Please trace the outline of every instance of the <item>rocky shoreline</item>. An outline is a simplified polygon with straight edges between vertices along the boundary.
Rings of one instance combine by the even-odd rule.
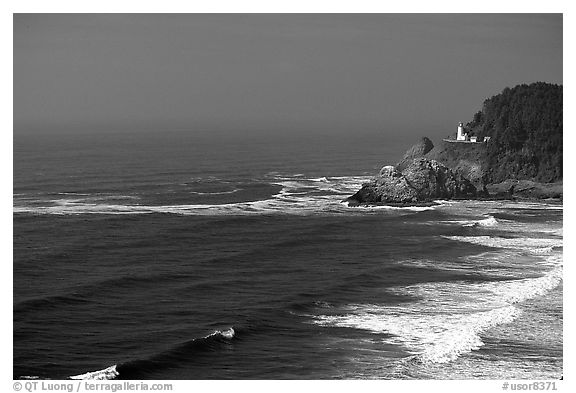
[[[547,183],[540,183],[528,180],[516,180],[510,179],[500,183],[487,185],[487,189],[492,198],[501,197],[500,199],[512,199],[533,200],[552,199],[562,201],[563,197],[563,182]]]
[[[563,195],[563,182],[549,183],[540,183],[530,180],[507,179],[503,182],[495,184],[486,184],[477,177],[472,181],[465,176],[466,172],[459,167],[452,168],[437,160],[427,157],[428,153],[433,150],[434,146],[428,138],[424,137],[415,145],[410,148],[399,163],[382,167],[379,173],[371,181],[364,184],[356,193],[344,200],[351,206],[374,205],[381,205],[402,207],[411,206],[429,206],[437,204],[433,201],[442,199],[449,200],[459,199],[476,200],[535,200],[550,199],[562,201]]]

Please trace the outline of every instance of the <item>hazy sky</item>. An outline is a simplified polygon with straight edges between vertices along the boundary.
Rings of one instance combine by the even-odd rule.
[[[424,135],[455,129],[457,121],[468,121],[486,98],[498,93],[507,86],[538,81],[562,83],[562,15],[362,14],[287,14],[283,15],[263,14],[212,15],[208,14],[144,15],[116,14],[16,14],[14,18],[14,132],[53,132],[57,130],[96,132],[108,130],[209,129],[242,132],[252,129],[273,132],[327,130],[352,132],[366,130],[406,130]]]

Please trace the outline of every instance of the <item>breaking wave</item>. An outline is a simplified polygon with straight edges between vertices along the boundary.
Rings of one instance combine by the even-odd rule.
[[[411,354],[408,358],[422,362],[443,363],[453,361],[463,354],[480,348],[483,344],[479,334],[488,329],[500,324],[512,322],[521,312],[517,307],[507,306],[487,311],[464,313],[449,313],[415,315],[409,310],[402,310],[389,307],[367,306],[360,306],[350,314],[332,316],[322,315],[315,317],[315,323],[326,326],[346,327],[367,330],[380,334],[389,334],[393,337],[385,339],[395,344],[403,346]]]
[[[492,216],[488,216],[488,217],[482,220],[480,220],[476,223],[480,226],[487,227],[493,227],[498,225],[498,221]]]
[[[461,224],[465,227],[494,227],[498,226],[499,222],[496,218],[492,216],[487,216],[489,217],[479,220],[475,220],[453,221],[449,221],[447,222]]]
[[[353,328],[367,330],[379,334],[393,335],[384,339],[402,346],[410,353],[407,360],[425,363],[444,363],[453,361],[463,354],[479,349],[483,344],[481,334],[487,330],[499,325],[513,322],[523,311],[515,304],[546,294],[559,285],[562,280],[561,256],[557,255],[547,258],[554,268],[541,277],[515,280],[492,281],[472,284],[468,282],[452,282],[428,283],[396,288],[393,292],[421,299],[417,301],[399,306],[366,305],[352,305],[345,307],[338,314],[331,313],[313,316],[313,323],[324,326]]]
[[[531,249],[540,249],[552,247],[563,247],[562,239],[538,238],[528,238],[524,237],[514,238],[510,238],[490,236],[443,236],[444,238],[452,240],[495,248],[506,248],[530,250]]]
[[[68,377],[69,379],[84,380],[109,380],[118,378],[133,379],[140,379],[161,369],[171,367],[172,364],[179,363],[180,360],[192,357],[197,352],[216,350],[221,345],[228,344],[236,335],[235,328],[231,327],[224,330],[217,330],[206,336],[183,343],[167,351],[154,355],[149,358],[131,361],[125,363],[113,365],[104,369],[85,373]]]
[[[117,364],[109,367],[102,370],[99,370],[69,377],[70,379],[79,380],[108,380],[115,379],[119,374],[117,370]]]

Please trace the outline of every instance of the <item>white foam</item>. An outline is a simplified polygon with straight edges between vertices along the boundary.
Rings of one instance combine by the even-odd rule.
[[[498,221],[492,216],[488,216],[488,217],[482,220],[477,221],[477,224],[480,226],[489,227],[493,227],[498,225]]]
[[[496,248],[527,249],[550,247],[562,247],[562,239],[538,238],[529,238],[525,237],[515,238],[493,237],[489,236],[443,236],[444,238],[452,240],[486,246]]]
[[[211,192],[203,192],[193,191],[189,191],[190,194],[201,195],[219,195],[232,194],[237,192],[241,190],[239,189],[234,189],[229,191]]]
[[[501,300],[511,304],[525,301],[545,294],[559,285],[562,280],[562,268],[558,267],[541,277],[500,282],[497,283],[493,282],[485,284],[485,288],[493,291],[495,295],[499,295]]]
[[[359,205],[357,206],[350,207],[351,209],[360,210],[364,209],[370,211],[384,210],[391,211],[412,211],[417,212],[421,211],[434,210],[437,206],[400,206],[378,205]],[[346,201],[346,207],[348,204]]]
[[[502,201],[488,201],[489,204],[493,204],[497,206],[501,209],[525,209],[530,210],[534,209],[553,210],[563,210],[563,205],[559,205],[558,203],[551,203],[543,201],[534,202],[532,201],[508,201],[504,200]]]
[[[117,365],[113,365],[105,369],[92,372],[87,372],[87,373],[69,377],[70,379],[81,380],[108,380],[115,379],[119,374],[117,370]]]
[[[89,214],[101,214],[124,215],[160,213],[184,215],[220,215],[224,214],[237,215],[279,214],[302,215],[336,213],[344,213],[349,214],[359,211],[341,203],[345,196],[353,195],[370,176],[356,176],[333,178],[311,178],[276,176],[273,183],[283,187],[278,193],[265,200],[222,204],[192,204],[168,205],[118,204],[113,201],[97,200],[90,198],[68,198],[49,201],[35,201],[43,204],[32,204],[14,205],[13,213],[51,214],[60,215]],[[411,207],[405,209],[416,211],[423,210],[428,208]],[[378,208],[367,208],[363,212],[367,210],[376,212]]]
[[[392,335],[387,341],[404,346],[416,360],[423,362],[442,363],[453,361],[463,354],[478,349],[484,344],[481,339],[481,334],[489,329],[502,324],[511,323],[522,313],[516,304],[545,294],[559,285],[562,280],[561,255],[554,255],[547,258],[547,262],[552,268],[541,277],[476,283],[464,282],[442,282],[426,283],[389,289],[393,293],[406,296],[410,296],[419,300],[397,306],[363,305],[350,305],[342,309],[340,314],[319,315],[313,317],[313,322],[323,326],[347,327],[367,330],[376,333],[386,333]]]
[[[483,344],[479,335],[482,331],[499,324],[511,322],[520,314],[520,310],[513,306],[508,306],[486,311],[471,313],[449,314],[437,314],[427,313],[422,309],[418,315],[411,314],[409,309],[403,312],[400,308],[371,306],[362,306],[350,314],[329,316],[323,315],[316,317],[315,322],[320,325],[357,328],[371,331],[375,333],[387,333],[394,336],[386,340],[403,346],[419,360],[425,362],[442,363],[452,361],[462,354],[480,348]]]
[[[235,329],[234,331],[233,327],[228,328],[230,329],[224,330],[222,331],[218,330],[209,335],[204,338],[206,338],[214,336],[221,336],[227,339],[231,339],[234,338],[235,334]]]
[[[521,312],[517,308],[510,306],[477,313],[471,315],[459,318],[456,325],[435,336],[433,344],[427,347],[417,358],[423,362],[444,363],[456,360],[461,354],[473,351],[478,349],[484,345],[479,335],[482,332],[490,328],[498,325],[512,322]]]
[[[547,246],[549,247],[538,247],[529,249],[530,252],[534,254],[540,255],[545,254],[549,254],[553,252],[553,247],[551,246]]]
[[[485,218],[480,220],[455,220],[443,221],[456,224],[460,224],[466,227],[478,227],[476,226],[485,227],[494,227],[499,225],[499,221],[494,217],[490,215]]]

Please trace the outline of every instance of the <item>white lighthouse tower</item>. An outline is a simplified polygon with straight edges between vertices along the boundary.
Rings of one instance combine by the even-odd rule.
[[[464,133],[464,126],[462,122],[460,122],[458,126],[457,133],[457,140],[460,141],[465,141],[467,137],[467,135],[468,134]]]

